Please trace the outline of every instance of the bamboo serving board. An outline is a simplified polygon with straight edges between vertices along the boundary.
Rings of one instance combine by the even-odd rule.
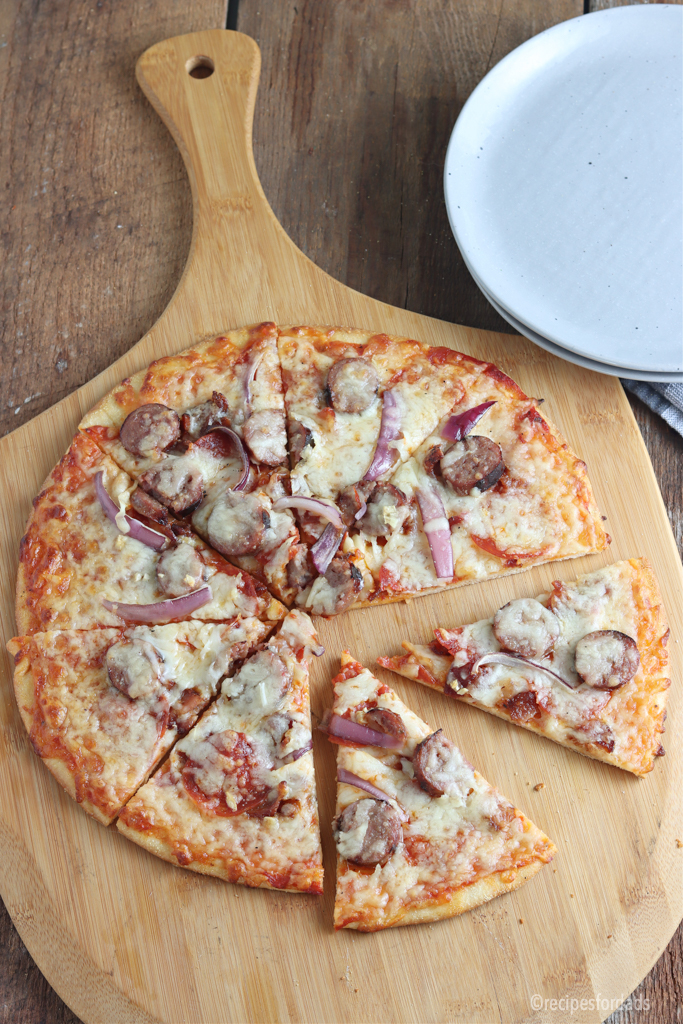
[[[256,321],[357,326],[446,345],[498,363],[528,394],[546,397],[544,411],[586,461],[613,543],[606,552],[403,604],[358,610],[317,625],[327,653],[313,667],[312,704],[318,714],[328,701],[343,647],[370,667],[379,654],[397,652],[404,637],[423,641],[436,623],[451,626],[484,616],[515,596],[534,596],[556,578],[568,579],[628,556],[647,555],[658,575],[671,625],[672,682],[664,757],[645,781],[576,754],[388,673],[379,673],[419,715],[451,736],[480,771],[549,834],[560,850],[553,864],[516,892],[450,921],[367,935],[333,931],[334,852],[329,826],[334,804],[334,749],[319,735],[314,742],[326,871],[324,897],[247,890],[167,865],[87,817],[61,790],[32,751],[13,699],[10,658],[3,658],[0,748],[0,891],[25,944],[50,983],[84,1022],[198,1022],[565,1021],[571,1004],[575,1021],[601,1021],[635,988],[664,949],[683,913],[682,819],[680,661],[682,576],[680,562],[645,447],[618,381],[560,361],[523,339],[444,323],[376,302],[329,278],[297,250],[274,218],[256,176],[250,134],[261,57],[254,41],[237,33],[210,31],[168,40],[147,51],[138,62],[138,81],[176,140],[187,166],[194,203],[194,234],[185,272],[169,307],[148,334],[105,373],[0,442],[0,473],[3,485],[1,626],[4,642],[14,634],[14,584],[20,540],[33,496],[67,447],[82,414],[123,377],[203,337]],[[187,73],[199,56],[211,59],[216,71],[202,80]]]

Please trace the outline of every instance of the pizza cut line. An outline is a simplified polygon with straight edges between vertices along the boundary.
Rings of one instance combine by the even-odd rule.
[[[321,653],[309,615],[331,616],[372,603],[397,601],[604,549],[609,542],[582,462],[519,387],[493,364],[407,338],[346,328],[284,327],[268,322],[226,333],[159,360],[115,388],[83,418],[76,437],[37,495],[21,546],[15,611],[20,634],[7,645],[15,659],[15,694],[33,746],[64,789],[103,825],[115,821],[126,837],[171,863],[248,885],[298,892],[321,892],[322,866],[310,736],[308,657]],[[384,916],[346,919],[338,926],[370,929],[448,916],[518,885],[549,859],[550,841],[505,801],[485,821],[512,844],[496,869],[490,857],[481,878],[451,872],[451,833],[441,835],[438,859],[450,865],[430,896],[420,895],[419,907],[394,892]],[[434,734],[398,701],[392,713],[407,721],[405,816],[430,788],[409,774],[417,745]],[[430,740],[436,760],[458,763],[481,801],[492,808],[500,799],[444,737]],[[339,758],[365,763],[374,753],[349,747]],[[454,793],[443,792],[427,806],[453,807]],[[403,848],[419,850],[402,818]],[[478,818],[476,843],[490,827],[469,807]],[[380,731],[392,717],[384,706]]]
[[[468,703],[583,754],[642,776],[651,771],[664,750],[661,744],[669,685],[667,645],[670,633],[656,580],[647,559],[632,559],[616,563],[569,583],[554,581],[551,592],[511,601],[488,619],[455,628],[435,628],[435,640],[427,646],[403,642],[406,654],[378,658],[379,664],[462,702]]]

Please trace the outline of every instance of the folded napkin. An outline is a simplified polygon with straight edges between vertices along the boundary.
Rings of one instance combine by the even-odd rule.
[[[683,383],[646,383],[641,381],[626,379],[620,379],[625,389],[633,393],[639,398],[651,409],[665,420],[674,429],[683,436]]]

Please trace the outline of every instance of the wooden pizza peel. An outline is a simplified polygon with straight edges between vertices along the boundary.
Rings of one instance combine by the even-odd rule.
[[[331,279],[297,250],[276,221],[259,184],[251,149],[251,128],[260,64],[258,46],[245,35],[217,30],[173,38],[150,48],[137,63],[139,84],[171,132],[186,162],[194,204],[193,238],[184,274],[166,311],[144,338],[108,370],[55,406],[0,441],[0,472],[3,483],[0,622],[4,642],[15,633],[14,592],[19,543],[34,495],[67,447],[83,413],[117,382],[157,358],[239,325],[262,321],[357,326],[416,338],[494,361],[529,394],[546,397],[545,412],[585,461],[613,543],[605,552],[402,604],[352,611],[337,620],[317,622],[326,653],[313,667],[312,704],[318,714],[328,701],[342,648],[371,667],[378,655],[398,651],[402,639],[426,640],[436,624],[451,626],[487,615],[510,598],[539,594],[555,578],[568,580],[624,557],[647,555],[655,568],[671,624],[672,678],[664,757],[645,781],[580,756],[388,673],[378,672],[420,716],[452,737],[478,769],[552,837],[560,850],[555,861],[521,889],[454,920],[367,935],[333,931],[334,853],[329,827],[334,805],[334,751],[320,735],[314,741],[327,879],[324,898],[247,890],[166,865],[87,817],[61,790],[33,752],[14,703],[9,656],[3,659],[0,746],[0,891],[24,942],[52,986],[84,1022],[381,1021],[566,1021],[601,1021],[634,989],[663,951],[683,914],[683,791],[680,766],[682,573],[678,554],[644,444],[618,380],[559,361],[524,339],[445,323],[377,302]]]

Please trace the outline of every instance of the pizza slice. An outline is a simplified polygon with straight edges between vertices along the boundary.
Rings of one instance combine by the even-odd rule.
[[[405,655],[377,659],[383,666],[584,754],[644,777],[664,752],[660,742],[666,711],[669,630],[656,579],[646,558],[617,562],[568,584],[555,580],[551,591],[533,599],[524,598],[511,601],[488,619],[454,629],[436,628],[434,641],[425,647],[404,642]]]
[[[178,742],[161,770],[140,790],[121,813],[117,826],[126,837],[163,859],[186,868],[250,886],[321,894],[323,873],[312,752],[307,658],[316,641],[310,618],[296,610],[286,617],[278,634],[247,660],[233,677],[224,680],[220,696],[185,738]]]
[[[55,467],[35,501],[21,545],[16,607],[17,628],[21,635],[57,629],[89,629],[105,626],[118,627],[131,622],[159,623],[188,618],[221,621],[240,616],[255,616],[273,624],[284,616],[285,608],[268,593],[264,585],[243,571],[238,570],[197,538],[183,521],[170,516],[162,525],[137,512],[133,480],[83,434],[78,434],[61,462]]]
[[[19,710],[36,752],[69,795],[102,824],[109,824],[178,738],[190,729],[218,689],[221,679],[232,670],[233,661],[245,658],[272,628],[252,617],[224,623],[185,623],[112,629],[50,631],[12,639],[7,646],[15,661],[14,687]]]
[[[367,600],[391,600],[508,574],[544,562],[574,557],[602,550],[609,542],[592,494],[584,463],[571,451],[556,429],[539,413],[537,400],[527,398],[512,380],[488,366],[469,386],[466,394],[438,424],[413,455],[367,497],[365,512],[350,529],[350,541],[360,554],[372,577],[371,588],[362,595]]]
[[[454,916],[524,884],[557,852],[552,842],[478,773],[440,729],[434,731],[403,704],[392,690],[344,652],[341,672],[334,680],[334,707],[320,725],[338,746],[337,801],[333,830],[338,854],[334,927],[373,931],[392,926],[435,921]]]

